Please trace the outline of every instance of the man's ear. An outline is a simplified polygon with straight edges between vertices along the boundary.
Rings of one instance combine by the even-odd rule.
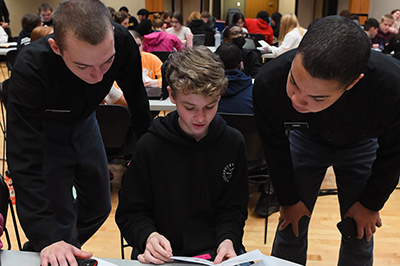
[[[361,73],[358,78],[351,83],[346,89],[346,90],[350,90],[358,81],[364,77],[364,73]]]
[[[172,95],[172,91],[170,86],[167,86],[168,94],[169,92],[169,97],[172,103],[175,104],[176,104],[176,103]]]
[[[48,41],[54,53],[61,56],[61,53],[59,48],[56,42],[53,38],[49,38]]]

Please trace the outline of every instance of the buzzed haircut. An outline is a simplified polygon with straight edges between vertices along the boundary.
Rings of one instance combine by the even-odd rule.
[[[126,6],[122,6],[119,10],[120,12],[123,11],[127,13],[129,13],[129,11],[127,7]]]
[[[341,85],[345,87],[349,86],[353,81],[357,79],[367,65],[371,52],[369,39],[364,30],[350,19],[340,16],[327,16],[316,21],[310,25],[308,30],[299,45],[296,56],[301,55],[304,69],[314,78],[336,81]]]
[[[367,18],[369,19],[365,20],[364,25],[364,29],[365,31],[369,31],[372,28],[379,28],[379,22],[374,18]]]
[[[238,46],[232,43],[223,43],[217,48],[216,53],[220,58],[225,66],[225,70],[228,70],[235,69],[238,67],[242,60],[242,53]]]
[[[137,12],[137,15],[142,15],[146,18],[148,18],[149,14],[150,14],[148,10],[143,8],[141,9]]]
[[[390,14],[386,14],[382,16],[381,21],[382,22],[384,22],[384,20],[389,20],[394,21],[394,19],[392,15]]]
[[[113,31],[112,24],[112,18],[109,10],[100,0],[63,0],[57,7],[54,13],[53,20],[54,36],[61,53],[66,47],[65,43],[66,39],[72,36],[73,37],[86,42],[92,45],[96,45],[102,42],[109,33]]]

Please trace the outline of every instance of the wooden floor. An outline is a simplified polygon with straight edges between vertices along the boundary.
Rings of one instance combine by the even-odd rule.
[[[340,241],[340,235],[336,227],[336,223],[340,220],[337,199],[335,195],[319,197],[310,225],[308,259],[308,266],[330,266],[336,264]],[[400,265],[400,190],[395,190],[381,212],[381,216],[383,223],[383,227],[377,230],[375,237],[375,261],[374,265]],[[112,211],[108,219],[100,229],[81,249],[92,253],[98,257],[121,258],[120,245],[120,238],[119,231],[115,223],[115,211],[117,204],[117,192],[120,186],[120,178],[125,168],[120,164],[110,164],[109,166],[115,177],[112,182]],[[254,212],[254,208],[259,196],[256,186],[250,186],[249,216],[245,227],[244,244],[248,251],[258,249],[265,254],[269,255],[278,219],[278,213],[273,214],[269,217],[268,224],[268,234],[267,243],[264,245],[264,238],[265,218],[258,217]],[[11,235],[12,249],[18,250],[10,214],[8,216],[7,226]],[[334,177],[331,170],[329,170],[323,184],[323,188],[335,188]],[[20,227],[19,230],[22,241],[27,241]],[[125,254],[129,258],[130,250],[126,247]],[[2,134],[0,134],[0,152],[2,149]],[[6,242],[4,234],[1,239],[5,244]],[[2,72],[6,71],[3,64]]]

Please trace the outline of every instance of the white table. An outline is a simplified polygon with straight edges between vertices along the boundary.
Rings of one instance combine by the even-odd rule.
[[[151,111],[172,111],[176,110],[176,105],[171,102],[169,96],[167,99],[163,100],[149,100],[149,106]]]
[[[8,43],[0,43],[0,55],[5,55],[3,56],[7,55],[7,52],[12,50],[16,50],[17,48],[17,43],[15,42],[12,42]]]

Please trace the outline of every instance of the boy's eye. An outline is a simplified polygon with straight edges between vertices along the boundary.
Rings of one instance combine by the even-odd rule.
[[[83,70],[87,68],[86,66],[77,66],[78,69]]]
[[[185,107],[185,109],[189,111],[194,110],[194,107]]]
[[[204,108],[209,109],[213,109],[215,105],[211,106],[207,106]]]
[[[314,98],[312,99],[316,102],[323,102],[324,100],[325,99],[318,98]]]

